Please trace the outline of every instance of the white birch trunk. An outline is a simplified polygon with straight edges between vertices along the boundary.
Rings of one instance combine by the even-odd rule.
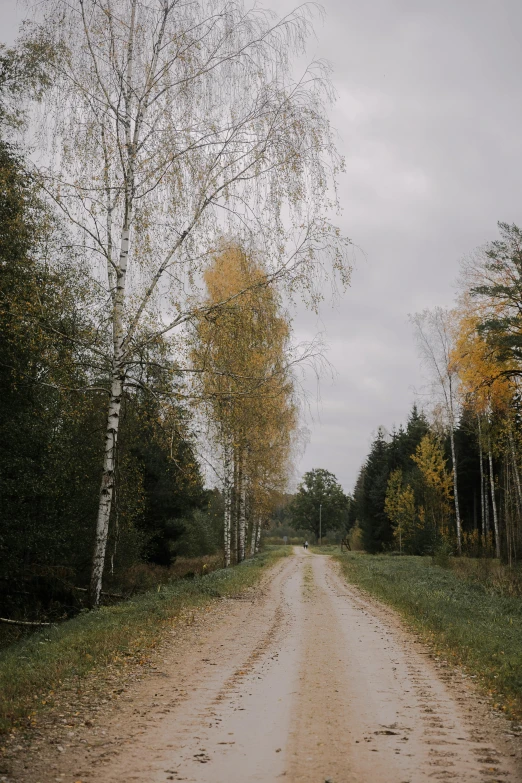
[[[492,505],[495,540],[495,547],[496,557],[500,559],[500,545],[499,528],[497,508],[495,496],[495,489],[493,467],[493,461],[492,456],[491,447],[489,444],[488,451],[490,483]]]
[[[111,390],[106,428],[104,461],[100,491],[90,589],[90,601],[92,607],[98,607],[101,594],[112,503],[114,493],[116,450],[119,429],[121,402],[125,376],[123,349],[124,339],[124,311],[130,243],[130,235],[133,209],[135,152],[132,141],[131,124],[133,93],[134,37],[137,0],[132,0],[127,53],[127,69],[124,99],[125,105],[125,143],[127,158],[124,180],[125,186],[125,210],[120,243],[120,251],[116,273],[116,287],[112,296],[112,326],[113,348]],[[109,282],[113,274],[110,262],[108,268]],[[108,214],[109,228],[111,224],[111,216]]]
[[[113,302],[113,361],[111,391],[106,427],[104,458],[97,519],[90,588],[90,602],[92,607],[98,607],[101,594],[112,503],[114,493],[116,450],[119,429],[121,402],[125,372],[123,366],[122,347],[124,336],[123,313],[129,249],[130,228],[128,219],[123,227],[116,286]]]
[[[458,493],[457,474],[457,470],[455,448],[454,433],[453,420],[451,421],[450,436],[453,469],[454,491],[454,498],[456,518],[457,546],[458,554],[461,555],[462,551],[461,521],[460,514]]]
[[[509,423],[509,431],[508,429],[513,470],[517,492],[517,508],[519,516],[521,515],[522,507],[522,490],[520,476],[517,463],[515,446],[513,436],[511,420]]]
[[[122,377],[115,373],[111,386],[111,395],[107,419],[103,471],[100,491],[91,577],[90,603],[92,607],[98,606],[101,593],[109,527],[109,522],[114,491],[116,447],[119,425],[122,389]]]
[[[259,551],[261,535],[261,520],[258,520],[255,548],[255,553],[256,555]]]
[[[231,535],[232,545],[232,550],[234,553],[234,559],[235,563],[239,562],[239,529],[238,525],[240,500],[241,472],[237,448],[234,448],[233,496],[232,497],[232,531]]]
[[[253,519],[251,535],[251,539],[250,554],[252,557],[255,553],[256,549],[257,535],[257,531],[259,524],[258,518],[256,514]]]
[[[486,532],[485,498],[484,477],[483,462],[482,439],[480,418],[480,414],[476,417],[478,421],[479,443],[480,477],[481,491],[481,524],[482,536],[485,540]]]
[[[228,442],[224,449],[224,541],[224,565],[226,569],[231,566],[231,534],[232,500],[232,465],[231,450]]]
[[[246,483],[243,470],[241,469],[239,479],[239,497],[238,520],[238,562],[242,562],[245,558],[246,534]]]

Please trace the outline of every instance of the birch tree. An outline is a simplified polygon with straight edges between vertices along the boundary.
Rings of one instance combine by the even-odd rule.
[[[268,381],[261,394],[248,400],[249,416],[248,438],[249,444],[246,467],[250,483],[251,513],[250,551],[253,555],[258,549],[262,525],[268,520],[275,501],[286,489],[291,469],[298,422],[298,409],[294,397],[293,385],[284,377],[273,376]]]
[[[518,469],[514,446],[511,420],[512,416],[511,405],[515,395],[514,383],[508,371],[509,363],[500,361],[497,354],[491,349],[480,326],[480,311],[468,296],[462,296],[460,303],[459,318],[455,344],[453,351],[453,363],[459,375],[463,389],[467,395],[467,403],[475,411],[478,422],[478,433],[483,517],[482,521],[483,537],[487,536],[489,526],[488,517],[483,511],[488,510],[487,493],[488,477],[495,537],[496,556],[500,558],[500,529],[498,507],[496,499],[493,454],[494,430],[494,419],[499,417],[505,421],[508,441],[516,483],[518,488]],[[483,466],[483,446],[487,454],[488,476],[485,476]]]
[[[325,279],[337,276],[347,282],[346,241],[328,218],[336,202],[335,179],[342,165],[333,142],[326,109],[332,97],[327,66],[314,62],[297,82],[292,79],[288,58],[302,51],[311,29],[311,7],[305,4],[281,20],[256,6],[247,12],[240,0],[200,0],[188,4],[179,0],[43,0],[34,36],[48,38],[63,55],[51,64],[53,89],[48,92],[38,132],[43,151],[40,171],[48,195],[63,212],[74,232],[73,242],[84,254],[98,297],[97,373],[108,377],[105,443],[91,582],[91,605],[99,603],[115,480],[115,460],[123,390],[129,384],[141,385],[138,356],[161,335],[171,340],[199,312],[195,290],[201,266],[220,234],[233,233],[252,246],[263,246],[268,276],[292,292],[300,290],[311,305],[317,302]]]
[[[453,490],[456,524],[457,548],[459,556],[462,552],[462,529],[459,504],[458,485],[458,475],[455,442],[455,431],[459,410],[459,379],[455,364],[452,359],[453,340],[452,325],[455,315],[450,311],[438,307],[431,311],[426,310],[411,317],[421,357],[431,377],[432,391],[442,404],[450,440],[452,460]]]
[[[252,519],[256,521],[266,508],[266,496],[274,489],[280,489],[286,478],[292,431],[297,425],[287,350],[290,328],[280,309],[279,297],[273,286],[268,284],[263,267],[234,243],[222,248],[204,275],[207,291],[207,304],[228,300],[228,306],[201,315],[194,324],[193,348],[191,354],[195,372],[195,387],[222,455],[222,481],[225,503],[224,537],[225,566],[230,565],[233,538],[237,549],[236,556],[239,562],[245,558],[247,542],[247,501]],[[247,290],[241,299],[235,299],[235,293]],[[259,529],[256,522],[255,540],[259,541]]]

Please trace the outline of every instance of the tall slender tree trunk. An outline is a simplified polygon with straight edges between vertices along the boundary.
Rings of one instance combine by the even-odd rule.
[[[90,595],[90,602],[92,607],[98,606],[101,594],[106,553],[110,518],[115,482],[115,473],[116,451],[123,385],[122,375],[116,371],[111,384],[111,394],[106,426],[104,459],[99,501],[91,576]]]
[[[522,489],[520,476],[517,462],[515,446],[512,429],[512,424],[510,419],[508,422],[508,432],[511,455],[516,488],[517,506],[517,510],[519,518],[522,514]]]
[[[133,87],[134,41],[137,0],[132,0],[126,60],[126,84],[124,94],[124,121],[125,145],[127,156],[124,169],[125,208],[120,240],[120,250],[117,268],[114,272],[110,262],[108,266],[108,276],[111,283],[115,282],[115,290],[111,291],[112,299],[112,327],[113,353],[111,373],[111,391],[106,426],[104,459],[98,509],[90,588],[90,602],[92,607],[98,607],[101,594],[112,503],[114,492],[116,451],[119,428],[121,404],[125,377],[124,346],[124,311],[133,209],[135,165],[135,145],[132,138],[131,121],[134,96]],[[112,216],[108,215],[108,227],[112,226]],[[105,140],[102,131],[102,143],[105,147]]]
[[[116,451],[119,428],[121,404],[125,374],[123,358],[123,349],[124,333],[123,316],[129,248],[130,228],[130,210],[128,210],[121,237],[120,254],[116,280],[116,289],[114,293],[112,317],[113,329],[113,351],[111,389],[106,425],[103,468],[99,499],[90,587],[90,602],[92,607],[98,607],[102,588],[110,518],[115,482],[115,473]]]
[[[481,524],[482,536],[485,541],[486,535],[486,523],[485,494],[484,477],[483,462],[482,439],[480,415],[477,415],[478,424],[479,442],[479,451],[480,473],[481,495]]]
[[[239,527],[240,505],[241,471],[238,449],[235,446],[234,451],[234,483],[233,502],[232,506],[233,510],[232,527],[232,550],[234,553],[235,563],[239,562]]]
[[[256,534],[255,553],[256,555],[259,551],[261,535],[261,519],[258,519],[257,529]]]
[[[497,508],[495,493],[495,488],[493,468],[493,460],[490,442],[488,444],[489,474],[492,505],[493,519],[495,538],[495,549],[496,557],[500,559],[500,547],[499,526]]]
[[[258,522],[257,515],[254,516],[252,524],[251,537],[250,550],[250,554],[252,557],[255,553],[257,537],[257,532]]]
[[[510,471],[510,463],[508,453],[504,452],[504,512],[503,516],[505,523],[505,533],[507,560],[510,568],[512,564],[511,535],[513,502],[512,495],[513,495]],[[515,498],[515,506],[518,506],[518,498]]]
[[[238,525],[238,562],[242,562],[245,558],[246,536],[247,519],[246,518],[246,478],[243,470],[240,471],[239,492]]]
[[[488,478],[484,473],[484,486],[485,508],[485,530],[486,540],[489,535],[490,531],[489,494],[488,485]]]
[[[457,546],[458,555],[462,555],[462,544],[461,523],[458,492],[457,473],[456,455],[453,422],[452,420],[450,430],[450,439],[452,458],[453,471],[454,489],[454,499],[456,518]]]
[[[231,528],[232,506],[232,485],[233,477],[232,454],[232,449],[227,441],[224,448],[224,480],[223,484],[224,500],[224,565],[226,569],[231,566]]]

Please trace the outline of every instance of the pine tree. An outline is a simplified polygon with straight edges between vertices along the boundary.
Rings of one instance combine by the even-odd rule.
[[[385,503],[389,472],[389,448],[383,428],[379,428],[378,434],[372,445],[364,467],[364,480],[361,494],[357,499],[357,507],[358,519],[362,534],[363,547],[372,554],[381,551],[390,546],[393,540],[393,528],[385,510]]]

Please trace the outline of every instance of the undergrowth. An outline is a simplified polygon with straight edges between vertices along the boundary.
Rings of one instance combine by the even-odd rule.
[[[202,607],[220,598],[237,594],[251,587],[257,582],[265,567],[274,563],[276,559],[291,553],[290,547],[270,547],[264,552],[238,566],[159,585],[154,589],[126,601],[91,612],[85,612],[69,621],[34,634],[0,652],[0,732],[5,732],[18,725],[30,725],[38,711],[48,704],[54,691],[68,681],[84,677],[94,670],[128,659],[138,659],[157,645],[163,628],[188,608]]]
[[[150,590],[157,589],[158,585],[165,585],[180,579],[208,573],[222,568],[223,553],[190,558],[178,556],[170,567],[145,562],[133,564],[115,579],[108,578],[101,599],[104,606],[111,606],[121,601]],[[12,620],[35,620],[43,622],[59,623],[70,620],[88,606],[88,589],[76,586],[64,580],[62,585],[65,592],[60,593],[60,600],[55,601],[50,612],[39,612],[32,606],[28,617],[23,612],[18,616],[6,612]],[[33,634],[35,629],[27,627],[0,623],[0,650],[9,646]],[[55,575],[55,584],[62,581]]]
[[[502,563],[497,559],[489,558],[451,557],[448,566],[457,576],[468,581],[481,584],[489,592],[493,592],[503,596],[517,597],[522,598],[522,568],[520,564],[512,566]]]
[[[430,558],[350,553],[340,555],[337,550],[336,557],[340,562],[348,580],[399,610],[432,647],[449,661],[464,666],[470,674],[475,676],[493,699],[494,706],[517,720],[522,720],[522,602],[520,598],[502,594],[475,579],[464,579],[450,569],[444,569],[432,563]]]

